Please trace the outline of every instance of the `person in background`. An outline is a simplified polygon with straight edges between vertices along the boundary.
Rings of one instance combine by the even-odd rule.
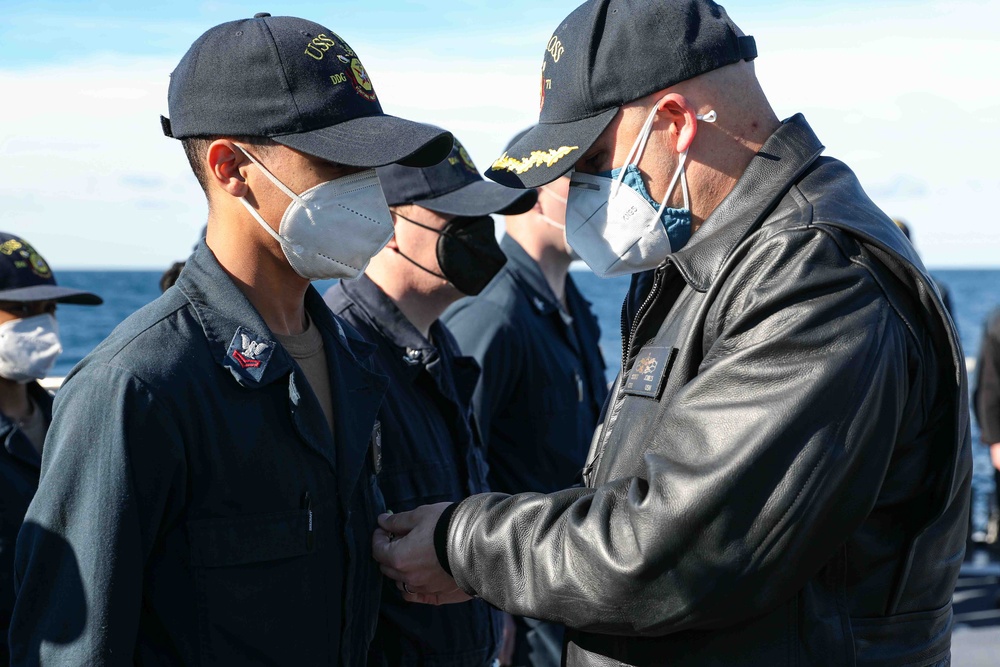
[[[7,636],[15,599],[13,575],[14,567],[14,545],[28,506],[37,490],[43,445],[52,417],[52,396],[37,382],[46,377],[62,350],[56,318],[56,304],[100,305],[103,299],[90,292],[59,286],[50,267],[38,252],[25,240],[9,233],[0,232],[0,438],[4,444],[0,456],[0,634],[0,665],[9,663]]]
[[[392,219],[373,167],[400,161],[423,166],[444,160],[453,145],[450,132],[385,114],[358,54],[334,32],[308,20],[264,14],[215,26],[194,42],[171,76],[163,134],[178,139],[208,200],[208,233],[187,262],[175,286],[131,316],[77,366],[57,395],[38,491],[18,538],[15,564],[19,587],[10,633],[13,665],[363,665],[374,632],[383,577],[371,555],[371,534],[384,505],[378,484],[381,457],[376,417],[387,379],[371,367],[372,347],[326,307],[312,280],[356,278],[392,235]]]
[[[160,278],[159,284],[161,292],[164,292],[175,284],[179,276],[185,265],[185,261],[178,261],[171,265]],[[205,239],[207,232],[207,225],[201,231],[200,239]],[[194,249],[198,249],[196,244]]]
[[[448,306],[464,296],[479,294],[507,261],[497,244],[492,213],[521,214],[535,205],[536,192],[511,189],[483,180],[462,144],[456,141],[449,157],[438,165],[420,169],[393,164],[377,171],[394,218],[395,236],[358,281],[335,284],[324,297],[331,309],[377,346],[375,357],[379,369],[391,378],[379,415],[384,459],[381,484],[388,510],[406,511],[430,502],[457,501],[488,489],[481,439],[472,414],[471,397],[480,372],[474,359],[462,356],[451,334],[438,318]],[[414,665],[454,667],[487,665],[499,655],[505,627],[503,614],[479,599],[456,606],[427,609],[405,602],[396,587],[384,586],[379,621],[368,664],[384,666]],[[508,655],[500,655],[501,664],[510,664]]]
[[[976,370],[976,379],[973,396],[973,408],[980,430],[980,440],[989,450],[991,463],[994,469],[994,502],[1000,506],[1000,307],[991,312],[986,322],[980,346]],[[976,535],[976,541],[981,541],[981,537]]]
[[[486,446],[490,488],[495,491],[511,494],[526,492],[552,493],[581,482],[580,475],[597,421],[608,393],[604,362],[599,348],[600,328],[588,302],[578,290],[568,269],[574,257],[566,241],[565,217],[569,178],[563,177],[536,189],[539,199],[530,211],[505,217],[506,233],[500,245],[509,262],[480,295],[457,302],[442,317],[464,353],[474,357],[483,370],[472,399]],[[512,664],[557,667],[561,659],[563,626],[516,616],[516,642]],[[511,145],[525,135],[523,131],[511,141]]]
[[[161,292],[165,292],[176,283],[185,265],[185,261],[180,261],[172,264],[164,273],[160,278],[159,285]]]

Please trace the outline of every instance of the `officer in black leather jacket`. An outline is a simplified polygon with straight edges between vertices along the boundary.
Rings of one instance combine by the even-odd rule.
[[[592,0],[574,12],[558,29],[547,49],[542,122],[487,173],[498,181],[532,188],[574,168],[567,217],[568,240],[592,268],[606,274],[633,273],[632,290],[623,310],[623,365],[592,447],[585,487],[544,495],[480,495],[456,505],[423,507],[410,515],[379,519],[383,529],[407,536],[390,544],[377,531],[374,547],[385,571],[408,582],[414,602],[447,602],[472,593],[512,613],[560,621],[570,627],[563,655],[568,665],[946,665],[950,662],[951,599],[964,548],[971,472],[966,378],[954,327],[929,276],[899,230],[868,198],[846,165],[820,156],[823,147],[801,115],[778,123],[752,72],[756,48],[715,4],[706,0]],[[427,555],[434,548],[462,592]]]

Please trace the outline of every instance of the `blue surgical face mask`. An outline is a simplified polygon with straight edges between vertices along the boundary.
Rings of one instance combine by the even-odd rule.
[[[690,239],[691,235],[692,221],[690,208],[677,208],[663,207],[660,219],[667,233],[672,251],[678,251],[685,246]],[[643,181],[641,174],[636,164],[630,164],[623,168],[618,168],[598,175],[617,180],[624,170],[624,176],[621,180],[622,184],[632,189],[642,196],[656,210],[661,210],[661,203],[655,201],[649,193]]]
[[[680,153],[677,168],[664,196],[667,201],[679,183],[683,196],[683,208],[674,209],[655,202],[644,185],[638,164],[650,136],[659,106],[652,109],[623,166],[603,174],[574,173],[571,178],[569,202],[567,206],[567,240],[594,271],[602,277],[630,274],[655,268],[689,241],[691,234],[691,209],[685,169],[687,150]],[[696,117],[700,121],[712,123],[716,120],[715,110]]]

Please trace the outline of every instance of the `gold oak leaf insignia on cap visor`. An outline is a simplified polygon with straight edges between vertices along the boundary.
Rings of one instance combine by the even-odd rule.
[[[506,152],[492,165],[492,169],[499,171],[503,170],[519,174],[523,174],[537,167],[551,167],[573,152],[580,148],[576,146],[564,146],[557,149],[551,149],[547,151],[534,151],[526,158],[519,159],[509,156]]]

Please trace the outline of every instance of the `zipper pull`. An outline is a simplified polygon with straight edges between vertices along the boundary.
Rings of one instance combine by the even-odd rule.
[[[583,381],[581,377],[578,372],[574,371],[574,376],[576,383],[578,391],[578,402],[582,403],[584,399],[584,386]]]
[[[312,551],[315,543],[315,539],[312,504],[311,497],[308,491],[304,495],[301,507],[307,511],[308,524],[307,529],[307,550]]]

